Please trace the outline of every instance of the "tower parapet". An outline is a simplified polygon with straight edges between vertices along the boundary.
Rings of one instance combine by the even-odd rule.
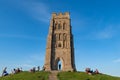
[[[61,13],[52,13],[52,19],[57,18],[68,18],[69,20],[70,16],[70,13],[68,12],[63,13],[59,12]]]

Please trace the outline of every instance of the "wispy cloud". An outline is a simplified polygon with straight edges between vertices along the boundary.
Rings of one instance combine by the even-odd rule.
[[[86,34],[82,35],[80,35],[80,39],[85,40],[83,39],[88,40],[98,40],[109,39],[113,38],[116,34],[117,31],[112,28],[114,27],[105,27],[104,29],[98,30],[92,30]]]
[[[117,29],[116,30],[117,26],[116,25],[109,22],[106,22],[104,18],[104,16],[102,16],[97,20],[96,21],[96,25],[94,26],[95,28],[94,32],[93,30],[93,35],[94,39],[110,39],[114,37],[116,35]],[[93,22],[95,22],[94,20]]]
[[[120,58],[112,61],[115,63],[120,63]]]
[[[33,53],[27,56],[28,57],[24,60],[24,64],[33,64],[42,63],[43,65],[44,59],[44,55],[45,57],[44,52],[40,53]]]
[[[115,31],[112,26],[106,26],[104,29],[97,32],[95,32],[95,38],[98,39],[109,39],[113,37],[114,37],[115,33]]]
[[[31,56],[30,54],[30,59],[36,61],[40,61],[38,62],[44,61],[44,55],[40,54],[32,54]]]
[[[109,26],[105,26],[102,30],[102,28],[97,30],[96,29],[92,31],[92,30],[89,32],[90,33],[85,36],[84,35],[84,39],[97,40],[110,39],[115,38],[113,37],[117,36],[118,32],[118,28],[117,30],[113,25],[107,25]]]
[[[78,38],[84,40],[84,39],[87,40],[97,40],[108,39],[115,38],[113,37],[118,36],[120,28],[120,27],[119,23],[116,24],[111,22],[110,24],[109,19],[107,22],[104,17],[105,16],[100,16],[102,17],[94,17],[94,20],[93,17],[89,17],[85,18],[87,17],[77,18],[79,17],[72,19],[74,20],[74,24],[72,24],[78,28],[72,30],[75,30],[75,34],[77,31],[77,35],[78,33],[81,34],[77,36]]]
[[[37,65],[43,66],[44,58],[44,54],[40,53],[42,54],[38,53],[33,53],[27,56],[26,57],[26,58],[21,60],[19,63],[20,64],[14,64],[14,68],[15,67],[21,67],[25,70],[27,70],[34,67],[39,66]],[[12,66],[13,68],[13,65],[11,65]]]
[[[32,17],[32,18],[46,23],[47,22],[48,24],[50,16],[49,7],[48,5],[44,3],[39,1],[39,2],[32,0],[12,0],[12,2],[9,2],[15,6],[13,7],[17,7],[19,9],[24,10],[24,12],[26,12],[28,16]]]
[[[22,35],[10,34],[0,34],[0,37],[4,38],[3,37],[7,38],[5,37],[10,38],[20,38],[33,40],[41,40],[43,38],[39,37],[32,36],[26,35]]]
[[[28,10],[28,14],[32,16],[34,18],[43,22],[49,22],[50,12],[49,11],[49,7],[45,4],[41,2],[42,3],[38,2],[30,1],[32,2],[29,1],[28,3],[27,1],[23,3],[24,9],[25,7],[27,12]]]
[[[35,67],[33,66],[35,65],[26,64],[22,64],[22,67],[29,68]]]

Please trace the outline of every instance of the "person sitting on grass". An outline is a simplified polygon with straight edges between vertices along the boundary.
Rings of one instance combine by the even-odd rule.
[[[96,74],[100,74],[97,68],[93,73],[93,70],[89,69],[91,68],[87,68],[86,67],[85,72],[90,75]]]
[[[93,70],[89,69],[91,68],[86,68],[85,71],[87,74],[92,75],[93,74]]]
[[[36,68],[34,66],[31,70],[30,68],[30,72],[34,72],[32,73],[36,72]]]
[[[7,67],[5,67],[2,73],[2,76],[6,76],[9,75],[7,71],[6,72]]]
[[[22,72],[22,67],[21,69],[19,68],[15,69],[15,67],[12,71],[12,74],[16,74]]]
[[[87,74],[90,73],[90,68],[86,68],[85,71]]]
[[[97,68],[94,72],[95,74],[99,74],[99,72]]]

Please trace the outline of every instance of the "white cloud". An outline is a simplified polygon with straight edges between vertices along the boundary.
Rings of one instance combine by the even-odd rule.
[[[44,54],[40,53],[33,53],[27,56],[26,57],[26,58],[21,60],[19,63],[20,64],[15,64],[10,66],[13,67],[13,66],[16,67],[22,67],[24,71],[25,70],[28,70],[34,67],[37,67],[39,65],[41,68],[43,66],[44,62],[44,58],[45,58]]]
[[[32,2],[34,1],[29,2],[31,1],[27,2],[27,1],[23,3],[23,5],[26,10],[27,12],[28,10],[28,14],[32,16],[34,18],[43,22],[49,22],[49,19],[50,15],[48,6],[46,4],[38,2]]]
[[[13,0],[8,2],[12,4],[11,5],[17,8],[18,9],[23,10],[26,14],[34,19],[47,23],[49,22],[49,20],[50,14],[48,5],[44,4],[46,3],[39,2],[32,0]]]
[[[33,65],[27,64],[22,64],[22,67],[31,68],[33,67]]]
[[[112,26],[109,26],[105,27],[105,28],[100,30],[96,30],[96,29],[92,31],[92,30],[83,36],[81,35],[82,38],[80,39],[84,39],[87,40],[85,39],[90,40],[96,40],[109,39],[113,38],[116,34],[117,30],[114,30]]]
[[[40,61],[38,62],[44,61],[44,55],[40,54],[32,54],[31,56],[30,54],[30,59],[34,61]]]
[[[120,63],[120,59],[117,59],[112,62],[116,63]]]
[[[41,40],[43,38],[39,37],[36,37],[27,35],[23,35],[11,34],[0,34],[0,38],[1,37],[14,38],[21,38],[25,39],[29,39],[33,40],[31,39],[36,40]]]
[[[44,60],[45,56],[43,53],[33,53],[29,55],[28,55],[26,59],[24,59],[24,64],[34,65],[43,65]],[[28,65],[24,65],[24,66],[28,66],[29,67]],[[39,64],[39,63],[40,63],[41,64]]]
[[[85,39],[98,40],[106,39],[110,39],[116,36],[118,31],[119,30],[115,29],[113,25],[107,25],[109,26],[106,26],[102,29],[96,30],[96,29],[92,32],[88,34],[85,38]]]
[[[95,37],[98,39],[108,39],[113,37],[115,33],[115,32],[112,26],[108,26],[106,27],[102,30],[95,33]]]
[[[74,26],[77,26],[76,30],[74,29],[76,34],[77,31],[77,35],[79,33],[81,34],[76,37],[83,40],[85,39],[86,40],[96,40],[109,39],[114,38],[114,37],[119,35],[120,26],[119,23],[116,24],[108,22],[109,21],[105,21],[104,16],[96,19],[89,18],[91,17],[85,18],[87,17],[79,18],[75,18],[74,22]],[[82,20],[79,20],[80,19]]]

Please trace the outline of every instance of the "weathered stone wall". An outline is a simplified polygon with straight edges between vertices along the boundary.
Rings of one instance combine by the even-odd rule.
[[[52,17],[50,23],[49,32],[47,40],[47,45],[46,52],[45,65],[44,65],[46,69],[46,71],[57,70],[59,69],[57,69],[58,67],[58,62],[61,61],[62,63],[62,70],[65,71],[75,71],[76,69],[75,70],[74,54],[73,35],[72,37],[71,29],[70,14],[67,12],[63,14],[61,13],[58,14],[54,13],[53,12]]]

